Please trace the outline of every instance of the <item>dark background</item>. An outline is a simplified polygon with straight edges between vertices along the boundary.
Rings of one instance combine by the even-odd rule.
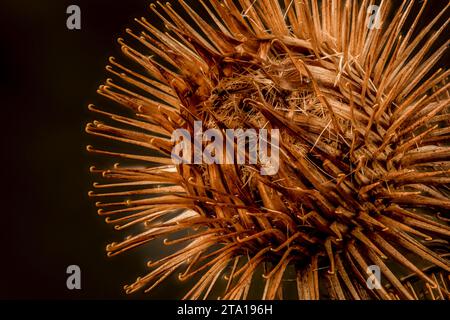
[[[87,110],[87,104],[100,100],[95,91],[109,76],[104,68],[110,55],[121,56],[116,39],[124,34],[125,27],[135,27],[134,17],[149,16],[148,1],[138,0],[116,1],[97,0],[93,1],[2,1],[0,5],[0,61],[1,85],[0,89],[2,157],[2,204],[0,212],[0,298],[131,298],[123,292],[122,286],[134,282],[137,276],[145,274],[149,248],[144,248],[113,258],[106,258],[105,244],[124,238],[98,217],[93,202],[86,196],[93,181],[88,168],[93,162],[92,156],[85,151],[85,146],[93,140],[84,133],[84,126],[93,117]],[[66,267],[72,264],[80,265],[82,275],[82,290],[69,291],[66,287]],[[81,7],[81,30],[67,30],[66,25],[66,9],[71,3]],[[182,293],[170,284],[154,291],[154,295],[134,294],[132,298],[177,298]]]
[[[133,17],[150,16],[149,1],[141,0],[113,1],[109,0],[37,1],[2,0],[0,6],[0,103],[2,152],[0,230],[0,298],[55,299],[85,298],[90,299],[106,298],[123,299],[130,298],[123,293],[122,285],[133,282],[136,277],[146,273],[145,263],[151,250],[145,247],[114,258],[106,258],[105,245],[124,236],[118,234],[97,215],[92,201],[86,196],[93,179],[87,170],[94,160],[84,149],[91,140],[84,132],[85,125],[92,117],[87,111],[87,105],[98,100],[96,89],[108,76],[104,68],[110,55],[120,56],[117,38],[124,35],[125,27],[135,27]],[[152,295],[134,294],[131,298],[178,298],[182,295],[177,281],[171,281],[155,290]],[[69,291],[66,287],[66,267],[72,264],[80,265],[82,273],[82,290]],[[73,3],[81,7],[81,30],[70,31],[66,27],[66,8]],[[424,17],[432,17],[447,1],[433,0]]]

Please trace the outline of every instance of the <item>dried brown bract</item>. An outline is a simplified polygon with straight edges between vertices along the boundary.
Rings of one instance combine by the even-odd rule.
[[[296,288],[299,299],[450,299],[449,276],[450,146],[449,70],[434,68],[448,46],[448,41],[436,50],[430,50],[448,25],[436,26],[448,12],[449,5],[422,30],[416,30],[427,1],[420,2],[421,12],[411,19],[411,10],[415,1],[404,1],[398,8],[390,1],[382,1],[379,13],[382,24],[380,29],[367,27],[369,1],[313,0],[200,0],[202,15],[180,0],[181,11],[168,4],[151,5],[151,9],[163,20],[166,29],[157,28],[144,18],[136,20],[143,31],[139,34],[126,30],[144,49],[138,50],[119,39],[124,55],[139,67],[133,70],[111,59],[108,69],[122,85],[109,80],[98,92],[126,108],[129,112],[120,115],[92,106],[88,107],[108,121],[87,124],[87,133],[136,146],[136,153],[103,150],[88,146],[90,152],[141,162],[141,167],[117,165],[111,168],[91,170],[110,182],[96,185],[90,196],[101,199],[98,212],[120,231],[135,226],[145,226],[137,233],[107,247],[108,255],[115,255],[158,238],[168,238],[164,244],[183,246],[164,258],[149,263],[150,272],[124,289],[129,293],[142,289],[150,290],[174,273],[182,280],[198,277],[184,298],[194,299],[212,296],[228,299],[244,299],[256,291],[252,284],[263,283],[262,299],[287,298],[289,286]],[[260,174],[259,165],[173,164],[170,155],[173,145],[170,134],[180,127],[192,132],[194,121],[202,121],[206,129],[271,128],[280,130],[280,160],[278,173],[269,177]],[[381,271],[381,289],[370,290],[366,285],[369,265],[377,265]]]

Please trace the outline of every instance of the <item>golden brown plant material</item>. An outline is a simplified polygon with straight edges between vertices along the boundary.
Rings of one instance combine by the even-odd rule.
[[[135,67],[127,67],[112,58],[107,68],[119,82],[108,80],[98,93],[125,107],[123,115],[90,105],[90,109],[106,121],[89,123],[86,130],[91,134],[134,146],[134,152],[88,147],[89,151],[141,164],[129,166],[118,164],[110,168],[90,170],[108,182],[95,183],[90,196],[100,199],[98,213],[118,230],[139,230],[122,241],[107,246],[110,257],[161,237],[168,246],[177,247],[164,257],[148,263],[150,272],[124,288],[130,293],[143,289],[148,291],[176,273],[180,280],[196,279],[186,293],[186,299],[213,297],[240,299],[251,297],[258,283],[262,283],[261,299],[287,298],[289,286],[295,288],[298,299],[450,299],[449,276],[450,146],[449,70],[434,67],[447,49],[449,41],[439,48],[431,50],[437,39],[442,38],[447,24],[439,24],[449,11],[449,5],[420,31],[418,27],[425,7],[432,1],[403,1],[398,8],[390,1],[382,1],[380,11],[381,29],[368,28],[368,1],[312,0],[223,0],[200,0],[195,10],[185,1],[179,0],[177,11],[171,4],[151,5],[151,9],[161,18],[165,26],[158,28],[144,18],[136,20],[142,32],[126,31],[136,43],[132,47],[119,38],[123,53]],[[205,129],[280,129],[280,161],[278,174],[260,175],[260,164],[190,164],[174,165],[170,157],[173,131],[182,127],[192,132],[194,121],[202,121]],[[371,264],[381,269],[381,289],[370,290],[366,285]],[[420,13],[410,16],[413,5],[420,5]]]

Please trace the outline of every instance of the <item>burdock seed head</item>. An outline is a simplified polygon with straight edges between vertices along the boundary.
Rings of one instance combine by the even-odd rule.
[[[90,105],[90,109],[107,121],[88,123],[86,131],[93,135],[117,141],[115,147],[130,145],[134,147],[115,151],[87,147],[91,152],[120,158],[123,164],[103,169],[90,169],[110,182],[95,184],[90,196],[101,199],[98,213],[119,230],[137,230],[135,234],[107,247],[108,255],[112,256],[159,238],[177,248],[149,264],[149,273],[124,289],[129,293],[142,289],[150,290],[175,273],[181,280],[196,279],[184,297],[190,299],[212,296],[227,299],[244,299],[258,293],[265,299],[288,297],[293,288],[299,299],[390,299],[449,298],[449,252],[450,115],[449,70],[434,67],[446,51],[449,41],[436,49],[436,41],[443,36],[447,23],[441,24],[449,5],[420,30],[420,22],[428,1],[404,1],[396,8],[391,1],[382,1],[375,7],[371,1],[311,0],[205,0],[196,2],[196,10],[181,0],[173,5],[168,3],[149,6],[165,25],[158,28],[144,17],[137,21],[142,33],[127,32],[136,42],[134,48],[119,38],[123,53],[132,65],[128,67],[112,58],[107,68],[119,81],[108,80],[99,90],[100,94],[124,107],[122,115]],[[226,129],[279,130],[279,157],[277,173],[270,175],[261,174],[262,161],[239,163],[174,163],[170,155],[177,141],[171,140],[174,130],[183,129],[193,138],[195,122],[201,122],[203,131],[216,128],[225,135]],[[413,6],[419,6],[419,13],[411,14]],[[248,147],[244,152],[248,161],[250,156]]]

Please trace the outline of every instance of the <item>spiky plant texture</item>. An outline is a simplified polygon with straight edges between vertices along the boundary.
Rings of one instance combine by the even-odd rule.
[[[226,299],[246,299],[255,283],[262,282],[261,299],[284,298],[287,284],[296,284],[298,299],[449,299],[448,227],[450,167],[450,129],[448,69],[436,69],[435,65],[445,53],[449,41],[436,50],[430,50],[448,24],[436,25],[448,11],[448,6],[421,30],[416,30],[428,1],[420,2],[420,13],[411,18],[414,1],[393,2],[385,0],[380,3],[381,29],[368,29],[368,1],[312,0],[204,0],[197,3],[203,10],[195,10],[181,0],[177,11],[168,3],[149,6],[163,22],[165,28],[157,28],[144,18],[136,20],[143,32],[126,31],[141,47],[138,51],[119,38],[123,54],[138,67],[126,67],[111,57],[108,69],[120,82],[108,80],[98,92],[129,110],[121,115],[90,105],[90,109],[108,121],[87,124],[87,133],[135,146],[136,154],[87,146],[90,152],[141,162],[141,166],[121,166],[92,170],[111,182],[96,183],[90,196],[101,199],[98,213],[119,230],[141,225],[139,232],[107,247],[108,255],[112,256],[162,237],[167,245],[178,244],[177,250],[148,264],[150,272],[125,288],[128,294],[143,289],[150,290],[175,273],[180,280],[197,279],[184,298],[220,297]],[[280,130],[280,168],[275,176],[262,176],[258,165],[173,164],[170,157],[173,145],[171,134],[176,129],[183,128],[193,132],[193,121],[202,121],[205,129],[267,128]],[[366,284],[369,265],[378,265],[381,271],[382,289],[369,290]]]

